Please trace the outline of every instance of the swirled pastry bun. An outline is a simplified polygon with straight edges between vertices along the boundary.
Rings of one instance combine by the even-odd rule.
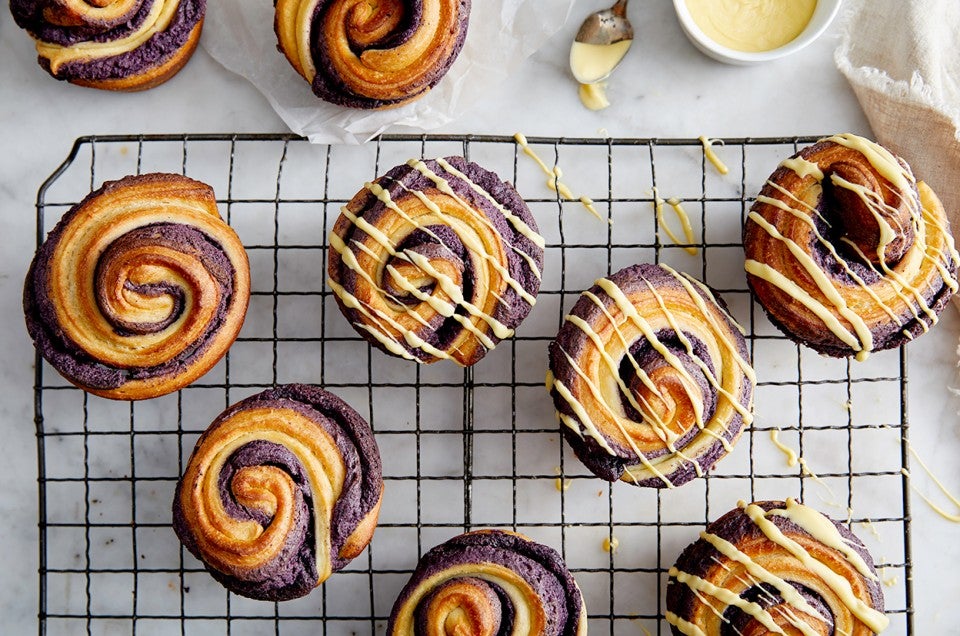
[[[280,49],[297,72],[310,83],[315,94],[326,101],[351,108],[366,109],[392,108],[422,97],[443,78],[458,55],[466,38],[471,0],[383,0],[373,3],[362,0],[276,0],[275,27]]]
[[[200,38],[207,0],[10,0],[10,8],[17,23],[35,39],[39,64],[55,78],[90,87],[118,91],[134,91],[148,89],[166,81],[178,72],[191,56]]]
[[[502,339],[510,337],[533,306],[540,286],[544,241],[528,208],[514,188],[491,172],[458,156],[432,160],[413,160],[394,168],[359,191],[343,209],[329,237],[328,282],[345,317],[363,337],[385,352],[404,358],[428,363],[447,358],[465,367],[477,362]]]
[[[173,527],[185,547],[205,564],[212,576],[231,591],[249,598],[278,601],[304,596],[361,553],[370,542],[377,522],[383,488],[379,451],[369,425],[346,402],[316,386],[286,384],[242,400],[222,413],[200,437],[176,489],[173,505]]]
[[[635,485],[662,488],[679,486],[704,473],[729,452],[752,417],[752,398],[755,379],[743,334],[720,298],[704,284],[665,265],[642,264],[631,266],[600,280],[577,301],[549,348],[548,390],[552,394],[564,436],[582,462],[596,475],[609,481],[620,479]]]
[[[516,634],[546,636],[584,636],[587,632],[587,616],[581,592],[558,553],[519,534],[493,530],[480,530],[460,535],[432,549],[422,557],[415,571],[395,602],[386,632],[391,636],[409,636],[424,634]]]
[[[250,277],[247,256],[236,233],[220,218],[213,190],[205,184],[179,175],[154,173],[129,177],[106,183],[65,214],[38,250],[27,274],[24,289],[24,309],[27,328],[40,354],[65,378],[82,389],[106,398],[133,400],[151,398],[183,388],[213,367],[234,341],[244,321],[250,293]]]
[[[925,183],[916,181],[907,163],[876,143],[855,135],[843,134],[824,139],[782,162],[765,184],[750,211],[744,229],[747,279],[754,295],[775,325],[792,339],[828,356],[866,358],[871,351],[895,348],[932,327],[958,286],[957,270],[960,259],[954,246],[946,214],[937,196]]]
[[[873,560],[860,540],[845,526],[790,498],[786,501],[740,502],[737,508],[707,526],[700,539],[686,548],[669,572],[665,616],[675,635],[782,634],[870,636],[882,632],[887,627],[881,583],[874,568]]]

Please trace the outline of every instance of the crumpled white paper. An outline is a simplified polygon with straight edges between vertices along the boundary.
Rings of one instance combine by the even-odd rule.
[[[502,81],[565,23],[575,0],[473,0],[467,37],[463,50],[445,77],[423,98],[401,107],[382,111],[368,111],[344,108],[324,102],[313,94],[308,83],[292,68],[282,53],[277,50],[277,39],[273,29],[273,3],[269,0],[208,0],[202,44],[210,55],[229,70],[246,78],[264,94],[275,110],[293,132],[307,137],[314,143],[362,143],[392,126],[402,126],[424,131],[439,127],[455,119],[476,102],[483,100],[488,90]]]

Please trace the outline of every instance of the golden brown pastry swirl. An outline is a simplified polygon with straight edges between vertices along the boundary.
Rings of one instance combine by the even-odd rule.
[[[11,0],[11,10],[17,23],[31,34],[36,42],[39,64],[55,78],[86,86],[110,90],[131,91],[147,89],[162,83],[174,75],[191,56],[200,38],[206,6],[205,0]]]
[[[471,0],[384,0],[374,3],[363,0],[276,0],[275,26],[280,48],[292,65],[312,86],[314,92],[326,101],[353,108],[371,109],[395,107],[421,97],[444,76],[460,52],[466,36]]]
[[[242,326],[249,299],[249,269],[246,254],[236,233],[220,218],[211,187],[177,174],[145,174],[107,183],[65,214],[38,251],[25,281],[24,304],[27,327],[40,353],[66,378],[85,390],[107,398],[136,400],[158,396],[184,387],[211,368],[232,344]]]
[[[786,502],[766,501],[740,505],[701,531],[700,539],[685,549],[669,572],[666,603],[666,618],[676,636],[720,636],[782,634],[805,636],[830,636],[836,634],[867,636],[884,631],[890,620],[885,616],[881,585],[870,556],[862,542],[843,525],[789,498]]]
[[[285,600],[305,595],[362,552],[370,542],[377,522],[383,489],[380,455],[371,428],[350,406],[331,393],[312,385],[291,384],[276,387],[245,399],[222,413],[200,437],[175,492],[172,525],[184,545],[205,564],[212,575],[230,590],[247,597],[265,600]]]
[[[955,250],[945,211],[932,189],[916,179],[905,162],[874,142],[846,133],[825,139],[784,161],[765,184],[747,218],[744,231],[747,279],[755,296],[773,322],[791,338],[829,356],[865,358],[871,351],[895,347],[930,329],[958,286],[957,269],[960,258]]]
[[[730,450],[751,418],[754,378],[744,337],[718,298],[707,286],[664,265],[639,264],[600,279],[577,301],[551,345],[547,388],[552,394],[564,436],[580,459],[598,476],[609,481],[620,479],[642,487],[672,488],[703,474]]]
[[[587,632],[587,614],[580,590],[559,554],[552,549],[517,533],[495,530],[479,530],[454,537],[423,555],[415,571],[395,602],[387,628],[389,636],[439,635],[458,636],[497,636],[507,634],[547,636],[584,636]]]
[[[412,160],[393,169],[365,187],[343,208],[329,238],[328,282],[344,314],[360,334],[377,347],[396,356],[427,363],[446,358],[466,367],[477,362],[499,341],[510,336],[532,308],[539,289],[544,245],[529,209],[514,188],[494,174],[457,156],[432,160]]]

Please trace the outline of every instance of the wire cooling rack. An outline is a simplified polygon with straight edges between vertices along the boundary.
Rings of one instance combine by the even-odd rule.
[[[673,139],[528,139],[546,162],[561,165],[570,189],[592,197],[607,224],[589,215],[578,202],[561,201],[546,186],[544,176],[508,136],[385,136],[363,146],[316,146],[292,136],[240,135],[82,137],[38,193],[37,243],[65,211],[105,180],[146,171],[180,172],[213,185],[223,214],[243,238],[251,261],[254,294],[242,333],[222,363],[195,384],[170,396],[139,403],[115,402],[88,395],[69,385],[38,356],[34,383],[39,473],[39,634],[383,634],[393,601],[424,551],[462,531],[489,526],[518,530],[561,551],[584,593],[592,634],[669,634],[663,607],[667,569],[702,527],[743,500],[798,498],[851,525],[881,565],[893,635],[913,633],[908,486],[900,470],[907,466],[907,374],[903,350],[875,354],[864,363],[823,358],[784,339],[751,301],[742,270],[740,229],[754,194],[779,161],[813,139],[729,139],[717,150],[732,170],[722,177],[705,161],[700,141]],[[604,483],[590,475],[563,444],[544,383],[547,347],[576,298],[595,278],[642,260],[664,262],[699,277],[721,292],[746,331],[758,378],[755,424],[713,473],[673,491]],[[343,204],[364,184],[402,160],[461,154],[513,181],[528,202],[548,243],[543,284],[537,305],[513,339],[503,342],[474,368],[463,370],[444,363],[423,367],[374,351],[347,326],[324,283],[327,232]],[[341,395],[372,424],[382,450],[386,488],[378,529],[369,549],[306,598],[280,604],[251,601],[225,592],[179,544],[169,524],[173,488],[200,432],[228,405],[276,383],[315,382]],[[680,197],[693,221],[695,256],[663,236],[653,209],[652,187],[663,197]],[[805,457],[810,472],[788,464],[769,438],[778,428],[781,440]]]

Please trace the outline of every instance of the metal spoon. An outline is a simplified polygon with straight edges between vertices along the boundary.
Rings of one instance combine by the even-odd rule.
[[[628,0],[618,0],[611,8],[593,13],[582,23],[571,49],[570,64],[574,77],[582,84],[594,84],[605,79],[621,62],[633,40],[633,28],[626,16],[626,8]]]
[[[632,40],[634,36],[632,25],[626,16],[626,9],[628,0],[618,0],[611,8],[593,13],[584,20],[575,38],[575,42],[600,45],[607,45],[626,40]]]

